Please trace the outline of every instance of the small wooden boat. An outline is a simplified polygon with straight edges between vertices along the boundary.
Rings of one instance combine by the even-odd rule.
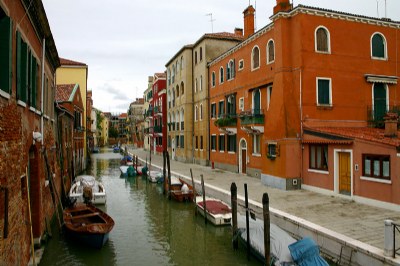
[[[194,196],[194,194],[193,187],[181,179],[173,176],[171,178],[171,182],[170,193],[171,197],[179,202],[185,202],[183,201],[193,202]]]
[[[102,183],[96,180],[95,177],[88,175],[81,175],[76,177],[74,182],[71,187],[69,194],[71,201],[77,201],[78,203],[82,203],[89,200],[92,204],[105,204],[107,199],[106,195],[106,191]]]
[[[218,199],[214,198],[206,197],[205,202],[206,200],[206,217],[208,221],[217,226],[222,225],[231,225],[232,213],[230,206],[224,202]],[[196,206],[197,210],[200,214],[204,216],[204,203],[203,198],[202,196],[198,196],[197,198],[196,196]]]
[[[63,215],[65,227],[68,236],[75,240],[88,246],[100,249],[108,240],[110,231],[113,229],[115,223],[113,219],[106,213],[92,205],[88,204],[77,203],[73,206],[67,208],[63,211]]]

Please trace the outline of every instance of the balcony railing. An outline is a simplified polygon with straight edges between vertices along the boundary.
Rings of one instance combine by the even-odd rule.
[[[237,118],[236,114],[220,114],[218,119],[214,121],[215,126],[220,127],[233,127],[237,126]]]
[[[259,124],[263,125],[264,123],[264,110],[262,109],[250,109],[252,110],[247,110],[240,113],[239,116],[241,120],[241,125],[254,125]]]
[[[373,106],[367,106],[367,116],[368,124],[370,127],[379,128],[384,128],[384,116],[388,113],[397,113],[400,117],[400,106],[389,106],[389,108],[388,109],[386,105],[380,106],[377,105]]]

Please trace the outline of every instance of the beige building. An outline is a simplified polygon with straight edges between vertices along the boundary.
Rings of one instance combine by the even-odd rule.
[[[208,88],[209,79],[208,74],[208,63],[243,40],[243,33],[241,29],[235,29],[235,33],[219,33],[205,34],[192,45],[187,45],[181,48],[166,64],[167,74],[168,140],[168,150],[172,159],[184,162],[191,162],[203,165],[209,165],[209,128],[208,99],[209,95]]]
[[[144,98],[143,111],[144,117],[143,124],[141,127],[143,130],[144,139],[143,146],[144,150],[150,151],[150,145],[151,137],[148,129],[149,129],[151,123],[152,115],[150,108],[152,101],[152,89],[154,76],[148,76],[148,86],[146,90],[144,92]]]
[[[84,104],[84,109],[82,121],[81,120],[84,131],[83,142],[84,140],[83,151],[84,157],[83,162],[82,169],[86,169],[87,155],[88,148],[87,135],[86,128],[87,130],[87,113],[86,106],[87,88],[88,68],[87,64],[74,61],[62,58],[60,58],[61,65],[56,71],[56,85],[69,84],[78,84],[80,88],[82,102],[86,104]]]

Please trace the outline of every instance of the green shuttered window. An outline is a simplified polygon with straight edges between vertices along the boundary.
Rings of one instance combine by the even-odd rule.
[[[317,90],[318,96],[317,94],[318,103],[316,104],[321,105],[331,105],[330,92],[331,87],[329,79],[318,79],[317,82],[317,86],[318,86]]]
[[[1,65],[0,72],[0,90],[9,94],[11,93],[12,63],[12,22],[10,18],[6,16],[0,16],[0,67]]]

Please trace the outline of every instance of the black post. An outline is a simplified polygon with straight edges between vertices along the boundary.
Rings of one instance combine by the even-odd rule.
[[[247,183],[244,184],[245,196],[245,200],[246,218],[246,224],[247,242],[247,259],[250,260],[250,235],[249,218],[249,213],[248,198]]]
[[[171,178],[170,167],[170,163],[168,151],[166,153],[167,164],[168,174],[168,197],[170,201],[171,199],[171,192],[170,194],[171,186]]]
[[[203,208],[204,212],[205,224],[207,224],[207,214],[206,209],[207,211],[206,206],[205,191],[205,189],[203,176],[201,173],[200,177],[201,175],[201,183],[203,194]]]
[[[237,224],[237,187],[235,183],[233,182],[231,185],[231,198],[232,216],[232,230],[233,242],[232,240],[234,250],[237,250],[238,248],[238,241],[236,237],[235,236],[236,234],[238,229]]]
[[[166,155],[167,151],[164,150],[163,153],[163,194],[165,194],[167,189],[166,182]]]
[[[264,242],[265,260],[265,265],[270,265],[270,222],[269,203],[269,198],[268,193],[264,193],[263,196],[262,201],[263,205],[263,209],[264,229]]]

